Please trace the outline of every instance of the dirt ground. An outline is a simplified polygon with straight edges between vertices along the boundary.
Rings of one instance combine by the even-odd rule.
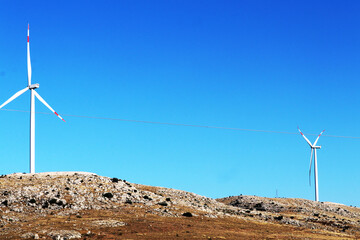
[[[22,235],[29,232],[38,234],[40,239],[52,239],[47,233],[53,230],[74,230],[82,234],[82,239],[355,239],[360,238],[360,236],[353,236],[342,233],[327,232],[322,230],[313,230],[297,227],[264,222],[243,218],[229,217],[219,218],[189,217],[166,217],[149,214],[133,206],[120,209],[102,210],[94,210],[82,211],[75,215],[65,216],[54,215],[40,216],[28,216],[16,222],[1,227],[0,239],[21,239]]]

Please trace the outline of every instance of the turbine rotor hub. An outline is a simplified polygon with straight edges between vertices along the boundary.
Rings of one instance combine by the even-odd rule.
[[[31,84],[29,87],[29,89],[35,89],[39,88],[39,84],[37,83],[35,84]]]

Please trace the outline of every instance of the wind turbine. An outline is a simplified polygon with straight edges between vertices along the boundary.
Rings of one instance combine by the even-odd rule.
[[[28,86],[25,88],[17,92],[0,106],[0,109],[18,97],[24,93],[28,90],[30,90],[31,94],[30,117],[30,173],[35,173],[35,96],[47,107],[62,120],[65,122],[65,120],[49,106],[46,102],[35,90],[35,89],[39,88],[39,84],[38,83],[34,84],[31,84],[31,77],[32,73],[30,57],[29,36],[29,26],[28,24],[27,39],[27,59],[28,81]]]
[[[322,131],[318,136],[313,144],[311,144],[311,143],[301,131],[298,126],[298,129],[300,133],[304,138],[307,142],[311,148],[311,154],[309,172],[309,183],[311,186],[311,174],[312,160],[314,155],[314,166],[315,184],[315,201],[319,201],[318,186],[318,181],[317,162],[317,155],[316,150],[321,148],[321,146],[316,146],[317,142],[318,142],[319,138],[325,130]]]

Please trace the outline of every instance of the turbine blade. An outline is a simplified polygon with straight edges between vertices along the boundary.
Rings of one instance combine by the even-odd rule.
[[[22,94],[29,89],[29,87],[25,87],[27,88],[21,90],[16,93],[5,102],[0,106],[0,109],[7,104]]]
[[[27,62],[28,78],[28,86],[32,85],[31,84],[31,79],[32,71],[31,67],[30,54],[29,37],[29,25],[28,23],[27,39]]]
[[[56,115],[62,120],[65,122],[65,121],[56,111],[52,109],[40,95],[34,90],[34,93],[37,98],[47,107]]]
[[[312,146],[312,144],[311,143],[301,131],[299,127],[298,128],[298,129],[300,133],[310,146],[311,148]]]
[[[319,138],[325,130],[323,130],[318,136],[314,143],[314,147],[318,141]]]
[[[310,162],[309,171],[309,184],[311,187],[311,169],[312,165],[313,153],[314,149],[312,147],[311,154]]]

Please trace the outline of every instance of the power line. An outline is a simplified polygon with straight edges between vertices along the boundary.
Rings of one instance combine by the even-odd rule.
[[[155,124],[164,125],[180,126],[189,127],[206,128],[215,129],[230,130],[239,131],[260,132],[269,133],[286,134],[297,135],[300,133],[296,132],[276,131],[269,130],[249,129],[248,129],[228,127],[212,126],[203,125],[189,124],[176,123],[162,122],[153,121],[139,120],[124,119],[116,118],[103,117],[89,116],[80,115],[64,114],[60,114],[63,116],[81,118],[95,119],[104,120],[119,121],[139,123]],[[344,138],[356,139],[360,139],[360,137],[352,136],[329,135],[323,135],[323,137]],[[19,112],[24,112],[28,113],[31,111],[26,110],[4,109],[0,109],[0,110],[4,111]],[[51,115],[54,113],[42,112],[36,112],[36,114],[42,114]],[[305,133],[308,135],[312,135],[317,136],[318,134]]]

